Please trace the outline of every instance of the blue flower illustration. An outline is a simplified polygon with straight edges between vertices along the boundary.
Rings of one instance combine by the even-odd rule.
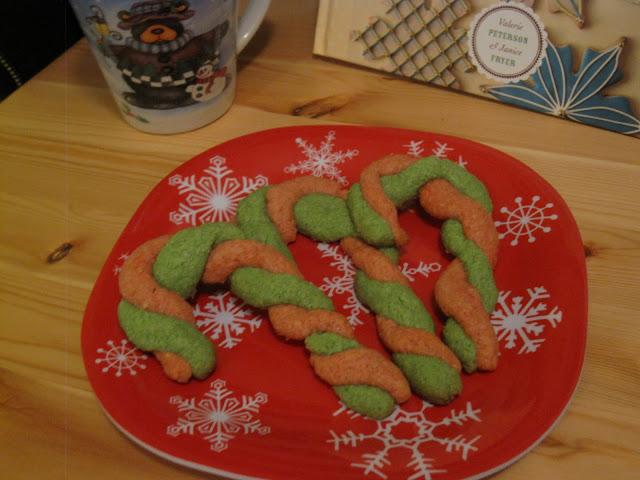
[[[626,134],[635,134],[640,132],[640,120],[634,115],[629,99],[619,96],[605,96],[601,94],[604,89],[622,80],[622,72],[619,67],[619,58],[626,41],[623,37],[619,42],[607,50],[601,51],[586,49],[580,68],[576,73],[572,73],[573,52],[570,46],[557,47],[549,42],[546,51],[546,57],[540,67],[531,77],[533,87],[526,81],[509,84],[481,87],[483,91],[504,102],[545,113],[568,118],[578,122]]]

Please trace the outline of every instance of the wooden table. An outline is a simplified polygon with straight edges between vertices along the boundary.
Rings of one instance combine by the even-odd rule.
[[[213,477],[177,466],[134,446],[105,417],[86,377],[80,350],[80,333],[84,307],[106,257],[130,217],[154,185],[175,167],[202,151],[234,137],[273,127],[333,123],[409,128],[464,137],[500,149],[533,168],[559,191],[573,212],[584,240],[589,280],[589,315],[587,352],[582,378],[569,410],[548,437],[528,455],[494,478],[637,479],[640,471],[640,197],[640,140],[598,129],[312,57],[316,1],[298,1],[294,9],[284,0],[274,2],[260,31],[241,56],[236,103],[225,117],[206,128],[176,136],[155,136],[137,132],[122,121],[84,39],[0,105],[2,227],[0,353],[0,454],[4,478],[69,478],[193,479]]]

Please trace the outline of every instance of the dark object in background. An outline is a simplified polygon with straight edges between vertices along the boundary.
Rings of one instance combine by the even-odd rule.
[[[46,0],[38,2],[25,1],[17,2],[3,2],[0,18],[0,100],[3,100],[22,84],[26,82],[69,48],[83,35],[71,7],[66,0]]]

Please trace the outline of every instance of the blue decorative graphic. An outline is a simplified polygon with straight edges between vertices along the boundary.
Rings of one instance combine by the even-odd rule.
[[[549,41],[546,51],[546,57],[538,71],[531,75],[532,87],[525,81],[509,84],[482,87],[482,91],[504,102],[541,112],[571,119],[575,121],[625,134],[636,134],[640,132],[640,121],[633,113],[630,101],[624,97],[603,96],[601,92],[606,88],[619,82],[623,76],[619,66],[619,57],[627,39],[622,38],[612,47],[603,51],[586,49],[578,72],[572,73],[573,52],[571,46],[556,47]]]

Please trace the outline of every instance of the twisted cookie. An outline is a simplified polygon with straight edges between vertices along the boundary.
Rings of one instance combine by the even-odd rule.
[[[422,303],[411,290],[406,279],[391,260],[381,252],[355,238],[356,233],[344,199],[345,194],[336,183],[323,179],[305,177],[294,179],[269,188],[266,195],[268,216],[285,244],[295,240],[298,229],[315,240],[328,241],[341,241],[340,246],[352,259],[358,270],[355,280],[357,296],[377,314],[377,326],[381,340],[393,354],[392,358],[406,377],[413,391],[431,403],[442,404],[450,402],[463,389],[459,374],[461,367],[457,358],[436,336],[433,321]]]
[[[487,315],[493,310],[498,294],[492,271],[497,261],[498,237],[491,217],[492,203],[484,185],[465,169],[448,160],[431,157],[419,160],[410,157],[394,155],[375,161],[362,172],[361,181],[350,189],[347,200],[356,231],[366,242],[377,246],[406,244],[408,237],[398,224],[397,209],[416,198],[427,213],[443,221],[442,238],[446,249],[456,257],[439,277],[435,289],[435,299],[442,311],[449,316],[443,331],[443,339],[460,360],[465,371],[494,370],[498,362],[498,342]]]
[[[266,309],[275,331],[284,338],[304,341],[311,353],[310,362],[316,374],[332,386],[339,397],[349,408],[375,418],[382,418],[388,415],[396,404],[406,401],[411,394],[403,374],[379,352],[365,348],[356,341],[353,331],[347,319],[333,310],[333,304],[323,292],[303,279],[295,264],[284,255],[264,243],[244,238],[240,229],[229,224],[217,223],[182,230],[169,239],[151,240],[160,253],[146,256],[145,269],[148,273],[152,261],[154,278],[157,282],[153,287],[155,291],[171,298],[161,317],[153,316],[146,310],[153,301],[119,309],[120,322],[132,342],[141,348],[168,351],[181,356],[191,365],[190,358],[197,350],[202,355],[213,350],[210,341],[194,343],[187,354],[174,345],[193,341],[194,335],[186,336],[183,331],[175,328],[175,324],[188,324],[169,315],[180,311],[184,317],[185,296],[192,295],[198,282],[216,284],[228,282],[234,294],[252,306]],[[154,340],[169,334],[172,344],[155,345]],[[121,305],[127,305],[134,300],[126,287],[122,294],[126,296]],[[130,284],[131,272],[128,266],[124,284]],[[188,269],[190,280],[184,280],[183,275]],[[144,289],[142,296],[147,298],[150,290]],[[164,330],[158,331],[158,325],[167,324]],[[145,331],[150,333],[151,340],[143,335]],[[138,249],[132,257],[141,257]],[[165,289],[163,285],[169,285],[174,292]],[[139,328],[131,328],[131,324],[136,322]],[[152,285],[154,280],[146,278]],[[213,366],[210,362],[208,374]]]

